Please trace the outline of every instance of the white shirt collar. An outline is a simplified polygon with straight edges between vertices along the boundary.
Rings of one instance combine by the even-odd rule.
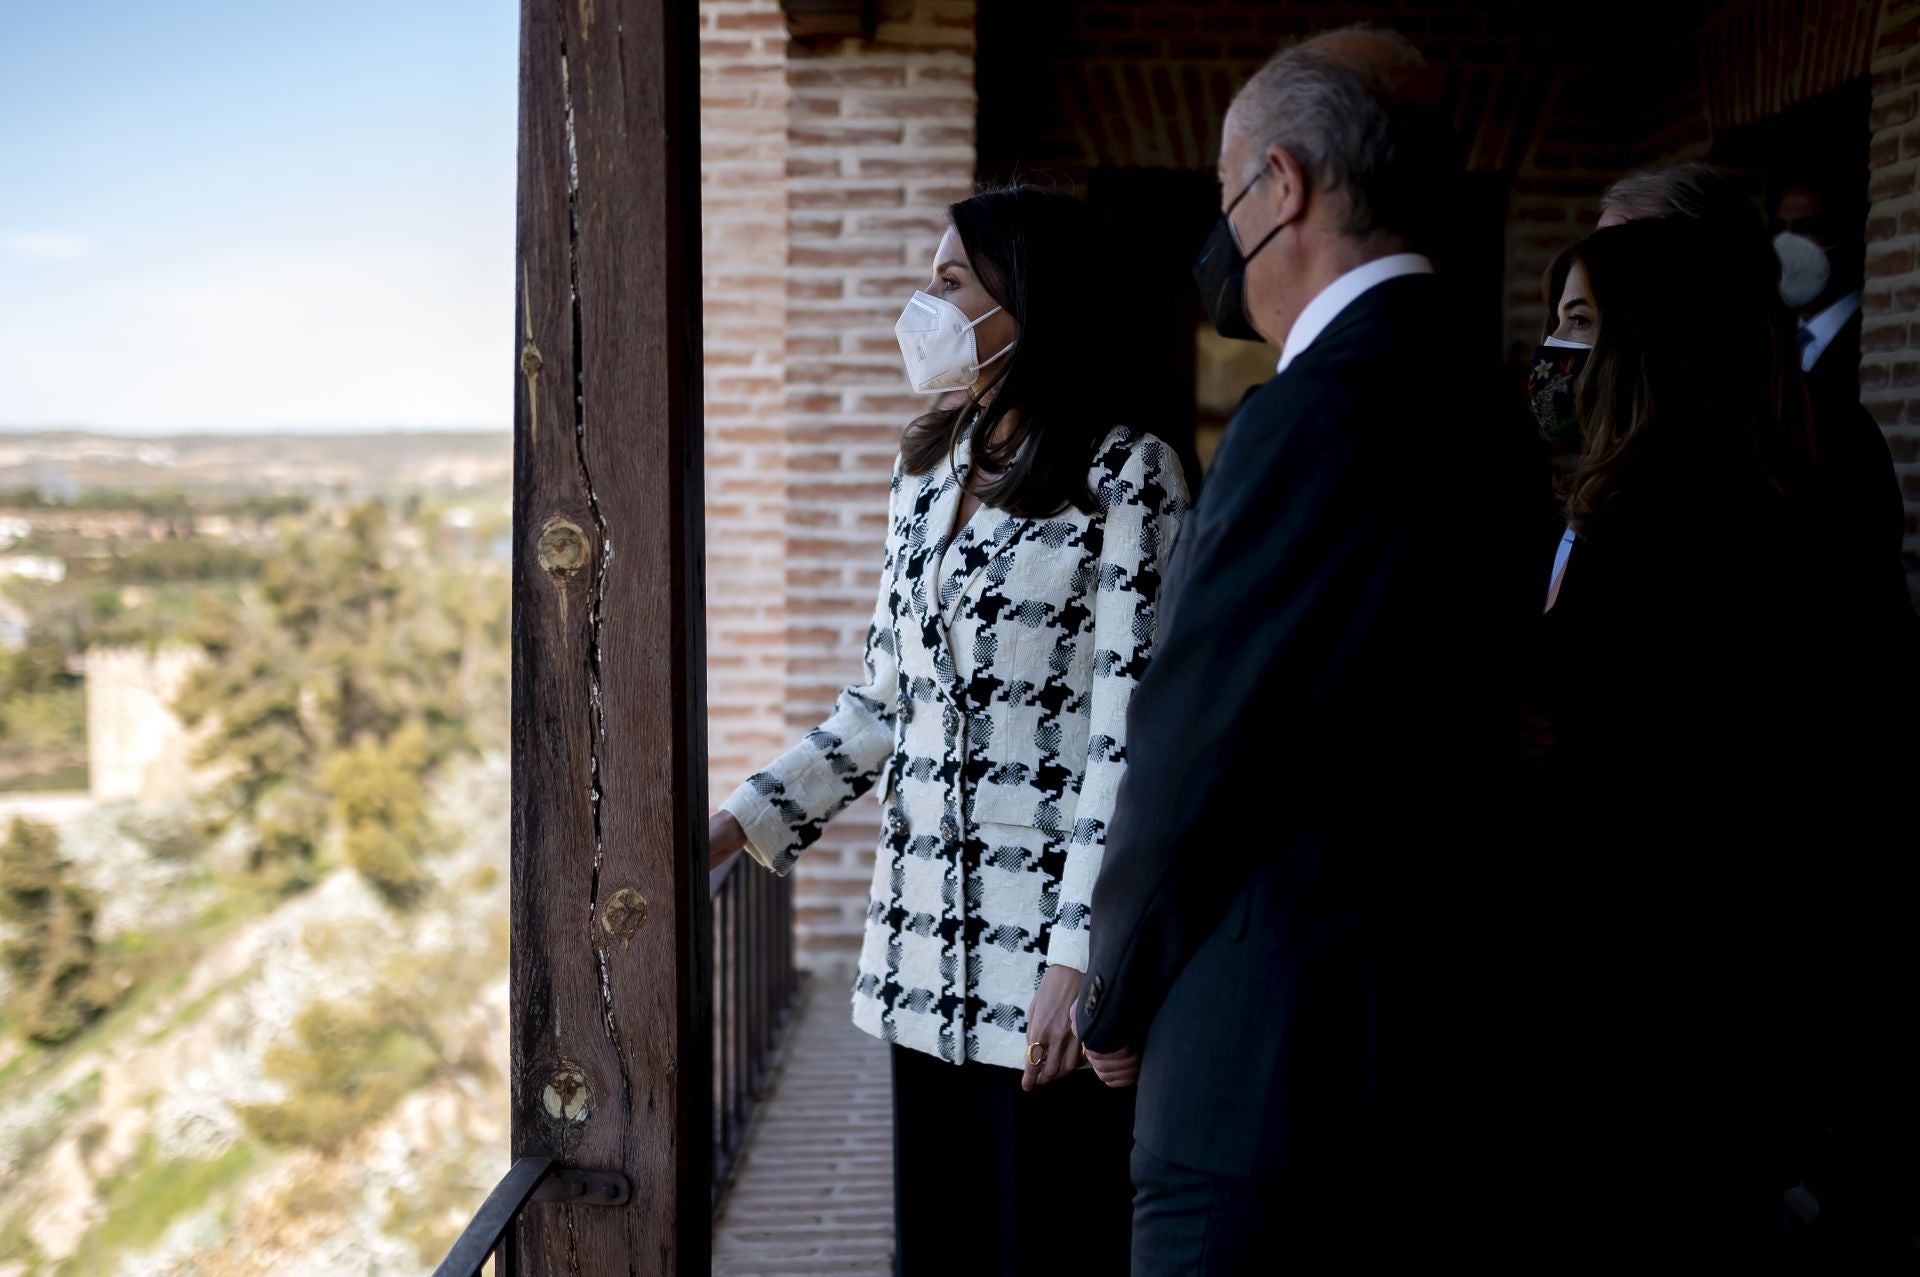
[[[1862,297],[1858,290],[1842,297],[1801,325],[1802,329],[1810,333],[1812,338],[1802,352],[1803,372],[1810,372],[1832,341],[1861,307]]]
[[[1349,305],[1373,287],[1399,276],[1433,273],[1433,265],[1426,256],[1415,253],[1401,253],[1374,259],[1338,277],[1305,306],[1288,333],[1275,373],[1283,373]]]

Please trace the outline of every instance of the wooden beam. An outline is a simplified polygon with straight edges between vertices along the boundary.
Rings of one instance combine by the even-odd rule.
[[[564,1167],[625,1173],[633,1192],[624,1206],[533,1204],[515,1232],[520,1272],[536,1277],[706,1273],[709,1269],[711,1121],[710,913],[704,851],[705,777],[696,9],[685,0],[522,0],[521,31],[515,400],[511,1030],[513,1155],[551,1157]]]

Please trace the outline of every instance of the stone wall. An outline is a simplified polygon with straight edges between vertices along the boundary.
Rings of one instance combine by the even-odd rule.
[[[171,708],[187,677],[204,659],[197,648],[170,647],[151,652],[144,647],[92,648],[86,655],[86,722],[90,793],[95,802],[135,801],[144,804],[162,804],[190,798],[200,777],[190,762],[192,738]]]

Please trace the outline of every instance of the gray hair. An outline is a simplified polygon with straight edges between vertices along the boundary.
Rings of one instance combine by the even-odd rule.
[[[1637,171],[1615,182],[1601,198],[1602,215],[1612,213],[1629,222],[1645,219],[1680,219],[1706,226],[1723,243],[1744,255],[1757,276],[1778,280],[1780,264],[1772,244],[1772,235],[1766,216],[1726,175],[1704,163],[1693,162]]]
[[[1392,100],[1386,77],[1350,64],[1309,43],[1291,46],[1277,54],[1241,88],[1229,112],[1230,125],[1263,153],[1276,147],[1291,153],[1317,187],[1343,192],[1348,204],[1343,231],[1358,239],[1382,232],[1413,238],[1424,221],[1421,210],[1451,173],[1456,155],[1447,129],[1434,112]],[[1409,41],[1395,32],[1356,26],[1334,34],[1366,34],[1384,42],[1408,68],[1425,68],[1425,61]],[[1249,182],[1260,170],[1255,166],[1243,176]]]
[[[1750,221],[1758,219],[1758,211],[1726,177],[1705,163],[1692,162],[1640,170],[1616,181],[1601,198],[1602,213],[1616,213],[1628,220],[1676,217],[1718,225],[1730,221]]]

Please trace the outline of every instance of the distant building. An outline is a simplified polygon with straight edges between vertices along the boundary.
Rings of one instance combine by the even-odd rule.
[[[0,576],[21,577],[55,583],[63,581],[68,573],[65,560],[54,556],[34,555],[0,555]]]
[[[86,655],[87,744],[91,795],[98,802],[133,800],[146,804],[172,802],[191,796],[203,779],[191,762],[194,738],[171,708],[189,676],[205,659],[198,648],[176,646],[150,651],[143,647],[93,648]]]

